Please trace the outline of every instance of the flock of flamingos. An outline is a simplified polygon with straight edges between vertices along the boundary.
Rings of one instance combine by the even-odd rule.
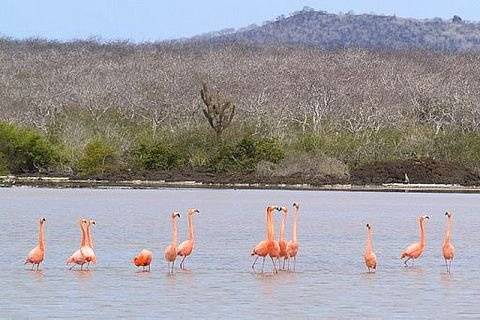
[[[266,207],[266,238],[255,246],[251,252],[251,256],[256,256],[251,268],[255,271],[255,266],[259,258],[262,257],[262,273],[266,256],[270,257],[273,267],[272,272],[277,274],[279,269],[290,271],[290,260],[293,259],[293,271],[295,271],[296,258],[299,248],[299,244],[297,240],[297,226],[299,214],[299,203],[293,203],[294,213],[292,228],[292,240],[286,241],[285,233],[288,211],[287,207],[271,206]],[[195,243],[193,216],[199,214],[199,210],[193,208],[188,210],[188,238],[177,246],[177,219],[181,217],[179,212],[173,212],[170,217],[172,225],[172,242],[165,248],[164,258],[168,265],[169,273],[173,273],[175,262],[178,256],[181,257],[180,269],[184,269],[185,259],[192,254]],[[66,261],[67,266],[71,264],[70,270],[78,264],[82,271],[85,264],[87,271],[90,264],[96,264],[96,256],[94,250],[94,244],[90,228],[96,221],[81,218],[79,223],[81,234],[80,248],[73,253]],[[420,233],[420,240],[408,246],[401,254],[401,259],[403,259],[406,267],[409,260],[413,261],[422,255],[425,247],[425,225],[430,217],[423,215],[418,218]],[[38,245],[30,251],[24,263],[32,265],[31,271],[36,267],[37,272],[45,257],[45,236],[44,227],[46,219],[42,217],[39,221],[39,232]],[[446,211],[447,225],[442,250],[446,268],[449,274],[455,251],[451,239],[452,214]],[[367,237],[364,260],[369,273],[376,271],[377,259],[373,249],[372,228],[371,224],[366,224],[367,232]],[[131,260],[136,267],[141,267],[143,271],[149,271],[154,254],[149,250],[143,249]],[[273,216],[277,212],[282,212],[279,239],[275,239],[274,221]]]

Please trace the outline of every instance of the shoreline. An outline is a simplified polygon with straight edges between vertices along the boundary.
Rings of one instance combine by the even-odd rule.
[[[270,190],[290,190],[313,191],[336,191],[365,192],[407,192],[430,193],[480,193],[480,186],[466,186],[455,184],[410,184],[394,183],[358,185],[350,184],[328,184],[322,185],[300,184],[280,184],[258,183],[208,183],[192,180],[175,181],[157,180],[111,180],[89,179],[76,179],[65,177],[49,177],[43,176],[33,177],[8,175],[10,176],[0,176],[0,187],[12,187],[19,186],[45,188],[97,188],[101,189],[114,188],[147,189],[178,188],[233,189]]]

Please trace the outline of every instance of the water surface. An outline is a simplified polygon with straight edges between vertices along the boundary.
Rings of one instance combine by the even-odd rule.
[[[297,318],[347,319],[352,318],[456,318],[478,319],[480,315],[480,214],[480,194],[378,193],[352,192],[183,189],[135,190],[121,189],[62,189],[2,188],[0,192],[0,217],[3,227],[0,237],[0,318],[114,318],[264,318],[268,319]],[[251,273],[249,252],[256,243],[264,238],[264,209],[267,204],[291,205],[294,200],[302,204],[299,228],[300,249],[296,273],[257,274]],[[200,208],[201,213],[195,220],[198,245],[186,265],[189,271],[178,271],[173,275],[168,275],[162,252],[171,238],[170,212],[175,209],[185,213],[188,207]],[[77,223],[79,216],[95,218],[94,234],[98,263],[90,272],[70,271],[64,266],[65,259],[78,248],[80,234]],[[417,217],[422,211],[432,216],[427,226],[427,247],[423,257],[410,268],[404,268],[399,258],[402,249],[418,238]],[[46,259],[39,272],[31,272],[23,264],[26,253],[37,244],[37,218],[46,216]],[[441,255],[441,246],[446,219],[443,212],[448,209],[454,212],[453,238],[457,251],[451,275],[446,274]],[[366,274],[362,258],[367,222],[374,226],[374,244],[379,264],[377,274]],[[143,247],[155,252],[151,273],[138,273],[129,261]],[[186,214],[179,221],[180,241],[186,236]],[[290,238],[291,224],[290,219],[286,234]],[[272,268],[267,261],[266,271]]]

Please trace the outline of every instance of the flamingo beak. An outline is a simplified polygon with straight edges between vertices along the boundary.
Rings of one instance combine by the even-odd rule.
[[[430,219],[430,217],[429,216],[425,216],[426,219]]]
[[[197,209],[195,209],[194,212],[198,214],[201,212]]]

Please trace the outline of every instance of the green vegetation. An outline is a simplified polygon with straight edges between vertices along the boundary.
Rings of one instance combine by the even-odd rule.
[[[86,130],[83,145],[71,145],[58,138],[69,134],[63,126],[58,126],[54,135],[12,124],[0,123],[0,173],[27,174],[36,173],[71,174],[87,177],[112,177],[127,172],[132,176],[164,171],[183,172],[208,172],[220,174],[253,174],[259,178],[286,177],[301,177],[315,181],[334,179],[344,180],[349,178],[349,172],[359,166],[378,161],[393,161],[425,158],[462,164],[473,169],[477,168],[480,158],[480,133],[453,130],[437,132],[428,126],[418,126],[399,129],[364,130],[354,134],[329,130],[312,133],[289,128],[289,134],[276,135],[255,133],[240,127],[231,127],[220,141],[214,131],[209,129],[206,124],[183,130],[168,130],[152,132],[141,125],[125,121],[126,135],[110,135],[100,130]],[[116,116],[110,120],[117,123]],[[129,141],[128,145],[121,141]]]

